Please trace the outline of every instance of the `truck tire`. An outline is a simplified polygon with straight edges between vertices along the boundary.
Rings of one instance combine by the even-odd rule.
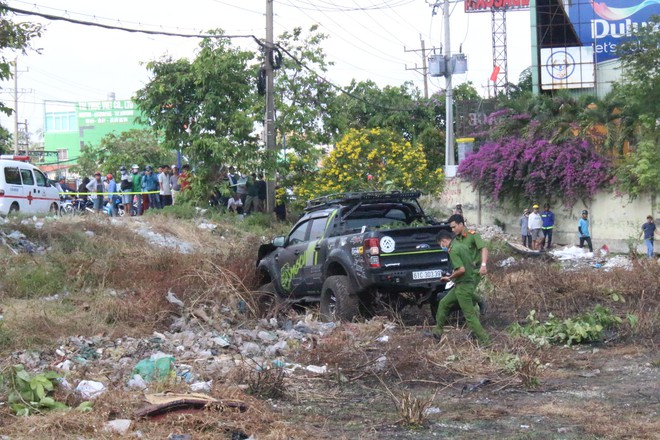
[[[322,288],[320,300],[320,312],[323,319],[331,321],[337,320],[351,322],[359,315],[359,299],[352,291],[350,281],[347,275],[335,275],[327,278],[324,283]]]
[[[272,281],[259,287],[257,298],[257,313],[258,317],[267,318],[277,316],[281,307],[281,301],[274,284]]]

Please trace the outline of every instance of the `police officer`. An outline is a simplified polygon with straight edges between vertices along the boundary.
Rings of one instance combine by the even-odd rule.
[[[481,282],[482,276],[487,275],[488,250],[480,234],[473,230],[467,230],[463,216],[455,214],[450,217],[448,221],[452,231],[455,235],[454,240],[459,242],[467,248],[471,256],[471,260],[474,266],[477,285]],[[485,310],[485,303],[483,298],[479,298],[478,302],[482,315]]]
[[[460,241],[453,239],[449,231],[441,231],[437,238],[441,248],[448,248],[449,255],[454,271],[448,276],[442,277],[443,282],[454,281],[455,287],[439,302],[436,318],[436,325],[432,331],[433,337],[439,341],[443,333],[443,328],[452,307],[458,304],[464,316],[468,326],[480,343],[486,345],[490,343],[490,337],[483,328],[473,305],[479,300],[475,292],[478,281],[476,271],[472,262],[472,257],[468,249]]]

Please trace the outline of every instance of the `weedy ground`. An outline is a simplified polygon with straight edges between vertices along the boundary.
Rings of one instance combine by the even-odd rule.
[[[241,438],[242,433],[261,439],[425,439],[429,438],[484,439],[653,439],[660,430],[658,407],[660,399],[660,358],[657,350],[660,307],[660,264],[635,263],[632,269],[565,271],[550,259],[529,259],[501,269],[497,263],[512,254],[495,239],[492,243],[487,312],[481,321],[495,340],[489,348],[475,346],[459,318],[452,321],[441,344],[423,335],[431,318],[426,308],[409,308],[394,316],[379,316],[366,322],[347,323],[291,355],[290,362],[327,366],[327,375],[305,376],[243,371],[215,381],[212,396],[243,401],[250,406],[244,413],[226,408],[166,416],[158,420],[135,420],[131,429],[150,439],[163,439],[172,433],[190,433],[193,439]],[[31,242],[46,247],[45,253],[15,253],[6,246],[0,248],[0,300],[3,318],[0,322],[0,360],[19,350],[53,349],[63,338],[76,335],[145,336],[169,328],[176,308],[164,298],[169,289],[187,304],[222,308],[233,325],[248,328],[261,316],[254,272],[257,246],[271,237],[286,232],[287,225],[270,226],[270,220],[261,216],[243,223],[230,216],[202,220],[216,229],[198,227],[201,220],[189,214],[185,220],[165,213],[112,222],[105,218],[64,218],[47,220],[39,230],[32,223],[13,220],[1,226],[3,231],[21,230]],[[58,411],[24,417],[13,416],[7,405],[0,406],[0,432],[12,439],[55,438],[116,438],[102,429],[107,420],[130,417],[142,403],[142,393],[117,386],[100,397],[91,412]],[[542,324],[552,315],[565,320],[591,310],[601,304],[623,321],[618,327],[604,330],[599,342],[570,346],[537,343],[523,336],[512,337],[508,329],[514,322],[524,325],[531,310]],[[189,254],[152,242],[145,229],[172,242],[189,244]],[[80,401],[77,396],[58,389],[57,398],[73,407]],[[315,308],[280,311],[295,320],[298,313],[316,314]],[[171,384],[169,390],[186,391],[184,384]]]

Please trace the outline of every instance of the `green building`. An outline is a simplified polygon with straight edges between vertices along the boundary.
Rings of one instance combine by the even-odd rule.
[[[96,101],[72,103],[67,103],[50,101],[44,103],[44,150],[49,151],[57,151],[57,158],[49,158],[47,161],[49,165],[45,171],[56,173],[76,164],[78,158],[86,146],[99,144],[102,138],[112,132],[119,133],[133,129],[146,128],[135,120],[141,115],[132,100],[108,100],[106,101]]]

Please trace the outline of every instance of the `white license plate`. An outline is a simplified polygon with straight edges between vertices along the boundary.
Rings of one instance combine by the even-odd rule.
[[[413,280],[429,279],[434,278],[438,278],[442,277],[442,271],[440,270],[429,270],[427,271],[417,271],[412,273],[413,275]]]

